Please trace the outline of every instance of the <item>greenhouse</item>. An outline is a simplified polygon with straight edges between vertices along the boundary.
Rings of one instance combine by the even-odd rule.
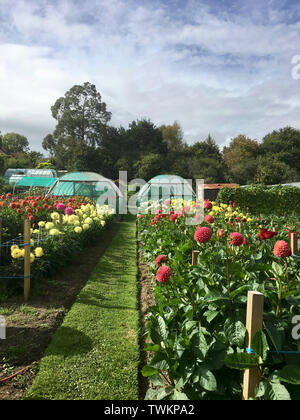
[[[48,192],[49,195],[64,196],[86,196],[102,205],[103,204],[108,204],[113,205],[123,203],[123,196],[119,188],[115,185],[113,181],[93,172],[71,172],[73,173],[68,173],[57,179],[53,186],[52,186]]]
[[[143,202],[152,201],[157,201],[163,199],[163,200],[172,198],[176,199],[181,198],[188,200],[195,199],[196,195],[193,190],[192,187],[188,181],[179,176],[173,175],[160,175],[153,178],[146,183],[141,189],[138,195],[137,204],[139,207]]]
[[[38,169],[10,168],[8,169],[7,169],[4,175],[4,179],[6,183],[11,184],[15,184],[19,182],[23,177],[42,178],[57,178],[57,174],[56,170],[52,169]],[[35,184],[30,184],[27,186],[31,186]]]
[[[24,176],[26,175],[26,173],[27,169],[19,168],[9,168],[5,171],[4,175],[4,179],[5,183],[10,184],[12,184],[16,182]]]

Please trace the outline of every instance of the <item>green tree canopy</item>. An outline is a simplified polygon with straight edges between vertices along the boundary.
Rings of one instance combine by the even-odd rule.
[[[23,135],[14,132],[10,132],[3,135],[1,136],[0,134],[1,139],[0,144],[1,142],[1,147],[5,147],[10,153],[24,153],[29,152],[29,143],[27,138]]]
[[[169,151],[177,152],[178,151],[182,149],[183,145],[183,132],[181,127],[178,121],[176,121],[171,125],[163,125],[159,128],[162,133],[163,140],[167,145]]]
[[[258,158],[258,162],[256,174],[255,179],[257,183],[268,185],[271,185],[283,183],[287,183],[299,181],[299,177],[296,170],[285,163],[279,160],[278,160],[276,156],[262,156]]]
[[[286,127],[281,129],[274,131],[263,138],[259,150],[260,154],[264,156],[271,156],[276,157],[276,159],[288,165],[296,170],[300,175],[300,130],[295,129],[291,127]]]
[[[66,92],[65,96],[57,99],[55,103],[51,108],[52,116],[57,120],[57,124],[53,134],[47,135],[43,141],[43,147],[56,157],[58,162],[63,161],[68,169],[78,169],[81,165],[77,162],[81,155],[86,153],[86,147],[93,147],[100,146],[105,128],[108,122],[111,118],[111,113],[107,111],[106,105],[102,100],[101,96],[93,84],[87,82],[82,85],[74,85],[71,89]]]

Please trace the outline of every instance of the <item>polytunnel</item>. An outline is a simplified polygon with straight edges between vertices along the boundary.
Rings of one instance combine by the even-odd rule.
[[[117,210],[123,201],[123,196],[120,190],[113,181],[98,174],[93,172],[71,172],[73,173],[68,173],[59,178],[49,190],[47,195],[64,196],[82,196],[89,197],[91,200],[96,201],[101,205],[107,204],[113,207]]]
[[[158,175],[150,180],[143,186],[139,192],[137,200],[137,205],[139,206],[143,203],[150,201],[148,200],[154,201],[170,199],[177,199],[181,198],[185,200],[194,200],[196,197],[191,185],[188,181],[181,177],[176,175]]]

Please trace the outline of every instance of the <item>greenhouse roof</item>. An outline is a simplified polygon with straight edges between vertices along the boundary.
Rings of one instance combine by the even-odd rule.
[[[56,182],[57,178],[49,177],[30,177],[26,176],[17,181],[16,186],[27,186],[31,187],[33,186],[46,187],[50,187]]]
[[[61,196],[63,195],[70,196],[80,195],[93,197],[94,198],[100,195],[104,192],[112,191],[118,195],[116,196],[122,196],[120,191],[114,182],[96,173],[90,172],[71,172],[73,173],[68,173],[59,178],[49,191],[49,195],[50,194]]]

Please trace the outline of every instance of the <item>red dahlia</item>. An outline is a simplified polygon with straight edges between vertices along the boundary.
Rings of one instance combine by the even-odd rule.
[[[161,283],[165,283],[169,282],[170,276],[171,278],[172,273],[171,269],[167,266],[165,264],[158,269],[156,276],[157,281]]]
[[[194,235],[194,239],[199,243],[205,243],[209,241],[212,235],[212,232],[210,228],[206,227],[201,227],[197,229]]]
[[[155,264],[158,268],[161,265],[162,261],[167,261],[167,257],[166,256],[162,254],[163,255],[159,255],[155,260]]]
[[[211,224],[214,223],[215,220],[211,215],[207,214],[209,215],[205,215],[204,219],[206,222]]]
[[[243,235],[237,232],[234,232],[230,234],[231,241],[231,245],[238,246],[242,245],[244,241],[244,239]]]
[[[210,201],[206,200],[204,202],[204,208],[208,210],[210,210],[212,207],[212,203]]]

